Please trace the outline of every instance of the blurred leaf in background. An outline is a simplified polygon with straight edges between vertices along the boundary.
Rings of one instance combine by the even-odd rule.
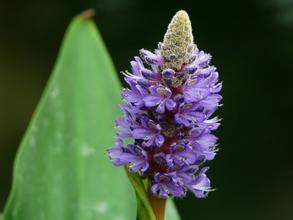
[[[120,114],[116,104],[120,101],[119,94],[120,85],[111,61],[93,22],[87,19],[87,13],[74,19],[70,26],[65,38],[57,63],[44,94],[22,142],[15,163],[13,188],[5,212],[5,219],[25,219],[34,220],[46,219],[50,220],[99,219],[126,220],[135,219],[135,210],[136,204],[134,194],[123,170],[114,168],[109,161],[105,152],[106,148],[113,145],[114,127],[114,119]]]

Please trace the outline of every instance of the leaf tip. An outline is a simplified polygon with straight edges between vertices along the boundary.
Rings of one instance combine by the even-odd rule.
[[[91,8],[89,9],[88,9],[80,13],[80,17],[85,20],[89,20],[90,19],[94,16],[95,16],[96,12],[95,13],[95,9]]]

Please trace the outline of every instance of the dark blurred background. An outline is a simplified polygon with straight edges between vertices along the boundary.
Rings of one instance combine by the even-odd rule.
[[[292,106],[293,23],[293,0],[248,0],[244,1],[222,0],[207,1],[191,0],[148,1],[126,0],[103,0],[81,1],[57,0],[37,1],[30,0],[17,2],[9,1],[1,1],[0,8],[0,140],[0,211],[2,210],[11,186],[12,168],[15,153],[53,67],[64,32],[71,18],[81,11],[90,7],[96,10],[95,20],[98,26],[118,70],[129,69],[129,61],[137,54],[140,48],[154,49],[161,40],[171,18],[178,9],[188,10],[192,21],[196,42],[200,48],[213,55],[213,63],[217,66],[224,84],[224,105],[218,114],[224,118],[222,126],[217,134],[220,138],[220,151],[216,159],[210,164],[211,168],[209,174],[217,190],[204,200],[197,200],[191,194],[186,199],[176,201],[183,220],[203,219],[208,220],[293,220],[293,170],[292,117]]]

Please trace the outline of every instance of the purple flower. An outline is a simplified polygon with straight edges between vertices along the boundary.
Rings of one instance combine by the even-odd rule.
[[[205,174],[208,169],[209,169],[208,167],[203,167],[197,176],[195,176],[195,177],[191,182],[187,183],[187,186],[190,191],[192,191],[197,198],[202,198],[206,197],[211,190],[211,186],[209,178]]]
[[[147,92],[141,85],[137,85],[135,81],[131,80],[128,80],[128,84],[130,85],[130,89],[123,89],[121,93],[121,95],[126,102],[137,106],[141,106],[144,104],[143,99],[146,96]]]
[[[124,73],[126,82],[131,86],[132,81],[134,81],[138,84],[144,86],[148,86],[154,84],[156,84],[159,79],[159,76],[157,72],[150,70],[144,67],[142,60],[138,57],[137,56],[133,59],[135,60],[131,62],[132,69],[132,73],[126,72]]]
[[[137,121],[136,123],[138,112],[139,114],[139,110],[135,108],[131,105],[120,105],[120,107],[123,111],[125,116],[121,118],[116,119],[116,129],[118,130],[117,135],[119,137],[124,138],[128,138],[132,137],[132,133],[133,127],[137,125]]]
[[[146,107],[150,107],[157,106],[156,111],[156,112],[161,113],[161,114],[165,112],[165,108],[166,108],[170,111],[174,109],[176,105],[176,104],[171,98],[172,93],[168,87],[161,85],[154,85],[156,86],[152,86],[149,88],[150,94],[143,99]]]
[[[164,152],[159,152],[161,153],[157,153],[153,155],[153,158],[156,163],[157,164],[163,167],[171,167],[173,163],[173,159],[172,159],[171,155],[163,153]]]
[[[154,176],[154,182],[151,188],[151,191],[155,194],[159,196],[161,198],[168,198],[169,194],[170,195],[177,197],[181,197],[185,195],[186,191],[179,183],[177,180],[177,177],[175,172],[171,173],[156,173]]]
[[[204,51],[200,51],[197,49],[196,48],[195,55],[196,53],[195,65],[199,68],[203,68],[208,67],[206,66],[210,63],[211,57],[211,55],[209,54],[204,53]]]
[[[164,59],[159,53],[159,51],[157,51],[157,54],[155,54],[147,50],[143,49],[141,49],[140,52],[141,57],[143,57],[143,58],[148,64],[153,65],[158,65],[163,64],[164,60]]]
[[[211,119],[205,120],[203,122],[199,123],[197,123],[197,126],[193,128],[193,129],[189,131],[191,132],[195,132],[197,129],[197,132],[207,132],[207,133],[214,130],[218,129],[218,128],[220,125],[220,119],[219,119],[216,117]]]
[[[121,157],[127,150],[123,145],[123,141],[120,139],[116,138],[115,147],[111,148],[110,148],[107,150],[109,155],[112,159],[112,161],[116,166],[120,166],[125,164],[125,163]]]
[[[148,160],[147,156],[147,152],[142,149],[141,147],[131,144],[128,145],[127,148],[123,147],[123,143],[121,139],[117,139],[116,142],[116,146],[113,148],[108,149],[109,156],[112,158],[113,162],[116,166],[120,166],[126,164],[130,164],[129,169],[133,172],[139,171],[144,172],[149,168]]]
[[[216,147],[218,138],[211,133],[219,127],[221,121],[216,117],[211,117],[218,108],[222,99],[220,92],[222,84],[218,82],[219,75],[215,67],[210,64],[212,56],[200,50],[194,45],[189,18],[185,12],[180,11],[174,17],[165,36],[164,40],[154,52],[149,51],[144,49],[140,50],[140,57],[135,57],[131,64],[131,71],[124,74],[128,88],[122,90],[121,95],[124,103],[120,107],[125,115],[116,120],[117,138],[115,147],[108,149],[108,153],[114,165],[119,166],[126,165],[130,171],[142,176],[148,181],[148,191],[158,197],[165,199],[169,197],[183,197],[189,189],[198,198],[204,198],[211,190],[211,184],[206,174],[207,167],[201,168],[202,164],[214,158],[217,152]],[[121,138],[131,143],[125,147]]]
[[[192,147],[183,141],[180,143],[174,143],[171,145],[170,146],[170,157],[173,161],[174,164],[182,166],[185,165],[191,165],[195,163],[196,159],[196,155],[193,150]]]
[[[132,124],[130,120],[126,118],[120,118],[116,119],[116,129],[120,131],[116,133],[118,137],[125,138],[127,138],[132,137],[132,133],[131,126]]]
[[[185,105],[184,103],[179,106],[178,111],[175,115],[175,119],[177,123],[182,124],[187,127],[192,127],[197,123],[204,121],[206,117],[205,113],[201,110],[203,109],[198,108],[198,105],[190,103],[186,104]]]
[[[198,102],[203,100],[209,97],[210,94],[214,94],[219,92],[221,89],[221,84],[217,83],[218,77],[218,73],[214,71],[209,74],[209,75],[205,77],[203,76],[199,76],[195,75],[191,77],[190,78],[184,85],[182,89],[184,94],[185,101],[189,103],[192,102]]]
[[[144,140],[144,146],[151,147],[149,146],[154,146],[159,147],[163,144],[164,140],[164,136],[159,132],[161,132],[161,128],[159,124],[157,124],[152,120],[145,116],[143,116],[140,121],[140,125],[134,128],[132,132],[132,137],[135,139],[139,139]]]
[[[199,156],[203,156],[206,160],[210,160],[214,159],[216,153],[215,150],[215,143],[217,142],[218,138],[215,136],[211,134],[203,134],[197,138],[193,139],[192,143],[192,147],[194,151],[197,155],[199,158]]]

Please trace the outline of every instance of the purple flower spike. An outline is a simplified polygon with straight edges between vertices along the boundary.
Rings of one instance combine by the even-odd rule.
[[[220,126],[220,119],[212,116],[219,106],[222,99],[220,93],[222,85],[219,81],[219,75],[215,67],[210,65],[211,55],[199,50],[193,41],[190,21],[185,11],[179,11],[172,20],[165,35],[163,42],[159,44],[159,48],[152,52],[144,49],[140,50],[140,57],[135,57],[131,64],[131,71],[124,73],[128,88],[122,90],[121,95],[124,102],[120,107],[124,113],[123,117],[116,120],[117,138],[115,147],[108,149],[108,153],[114,165],[119,166],[126,165],[130,172],[137,173],[147,179],[149,183],[148,192],[160,198],[165,199],[169,197],[183,197],[189,189],[198,198],[205,198],[211,190],[211,183],[206,174],[207,167],[201,168],[202,164],[215,158],[218,138],[211,133]],[[122,139],[126,139],[132,143],[124,146]]]

